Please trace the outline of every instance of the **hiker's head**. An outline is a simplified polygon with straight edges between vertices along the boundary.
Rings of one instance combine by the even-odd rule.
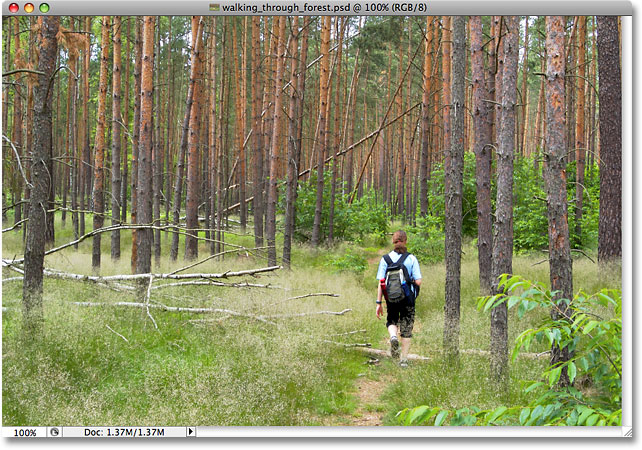
[[[407,249],[407,236],[404,230],[399,230],[394,232],[392,238],[392,242],[394,247],[394,251],[400,254],[406,253]]]

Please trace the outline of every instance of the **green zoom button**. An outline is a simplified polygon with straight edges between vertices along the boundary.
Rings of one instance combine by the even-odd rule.
[[[39,7],[39,11],[42,13],[48,13],[50,9],[50,6],[46,3],[41,3]]]

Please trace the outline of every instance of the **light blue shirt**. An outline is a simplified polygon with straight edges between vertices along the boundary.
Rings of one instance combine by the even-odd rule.
[[[414,255],[410,254],[404,262],[404,264],[413,280],[417,280],[422,278],[418,261]],[[386,271],[388,266],[384,258],[381,258],[378,269],[377,276],[377,280],[385,279]],[[402,256],[394,251],[392,251],[388,254],[393,263],[397,262],[400,258]]]

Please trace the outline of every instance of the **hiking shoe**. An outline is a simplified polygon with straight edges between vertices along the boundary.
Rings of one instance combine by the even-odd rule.
[[[390,340],[391,350],[391,354],[392,358],[399,358],[400,355],[399,350],[399,342],[397,337],[393,336]]]
[[[402,368],[407,368],[408,366],[408,360],[406,359],[402,359],[401,361],[400,359],[399,366]]]

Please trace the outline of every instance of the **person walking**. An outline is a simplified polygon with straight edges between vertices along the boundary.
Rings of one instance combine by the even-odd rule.
[[[407,359],[413,330],[415,313],[415,301],[418,294],[422,276],[417,258],[413,255],[407,252],[407,236],[404,230],[398,230],[393,234],[392,243],[395,249],[388,254],[383,256],[379,264],[377,275],[378,289],[376,304],[376,317],[380,320],[383,315],[383,305],[382,298],[386,299],[387,318],[386,323],[390,338],[391,357],[400,359],[398,364],[402,367],[408,367]],[[401,354],[399,350],[399,333],[401,338]]]

